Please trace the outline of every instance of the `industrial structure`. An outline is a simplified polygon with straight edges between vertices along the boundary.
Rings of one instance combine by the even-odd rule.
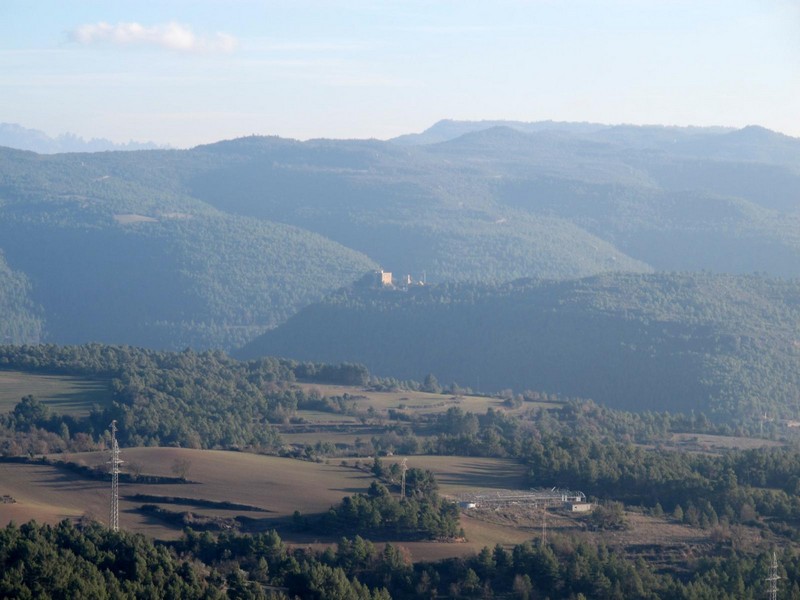
[[[112,480],[109,526],[111,530],[115,532],[119,530],[119,478],[120,466],[122,462],[120,459],[120,452],[116,437],[116,419],[111,424],[111,452],[110,469]]]
[[[408,469],[407,463],[407,459],[403,458],[400,468],[401,470],[401,492],[400,496],[401,500],[406,499],[406,473]]]
[[[526,491],[518,490],[501,490],[458,494],[459,505],[463,508],[491,508],[495,509],[512,507],[547,508],[561,508],[573,512],[585,512],[591,510],[592,504],[588,503],[583,492],[553,488],[551,489],[538,489]]]

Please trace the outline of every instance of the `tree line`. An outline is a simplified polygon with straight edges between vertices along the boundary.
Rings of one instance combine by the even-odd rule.
[[[359,536],[345,538],[323,551],[287,546],[274,531],[247,535],[225,532],[215,535],[187,530],[176,542],[156,542],[138,534],[111,531],[91,521],[76,525],[64,520],[56,525],[11,524],[0,530],[0,596],[8,598],[155,598],[221,600],[282,600],[298,597],[315,599],[376,600],[449,597],[453,598],[586,599],[639,600],[748,600],[763,597],[764,581],[770,571],[771,553],[745,555],[733,552],[723,557],[695,559],[691,572],[680,578],[656,570],[641,559],[629,560],[602,545],[555,535],[549,543],[526,543],[507,548],[500,545],[460,558],[412,564],[402,546],[387,543],[381,549]],[[800,596],[800,553],[788,548],[778,554],[780,586],[787,598]]]

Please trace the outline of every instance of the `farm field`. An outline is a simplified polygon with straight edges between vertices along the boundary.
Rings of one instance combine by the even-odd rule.
[[[109,402],[110,392],[107,384],[102,381],[70,376],[34,374],[25,372],[0,370],[0,414],[10,412],[23,396],[32,395],[45,404],[55,413],[77,417],[89,415],[93,404],[103,406]]]
[[[229,517],[240,515],[257,520],[256,528],[267,528],[284,524],[296,509],[306,516],[323,512],[347,495],[366,491],[373,478],[369,473],[350,466],[309,462],[292,459],[233,452],[167,448],[132,448],[123,450],[123,459],[129,467],[133,463],[143,464],[142,475],[174,476],[172,468],[177,460],[188,460],[187,483],[161,484],[121,483],[120,488],[120,521],[125,529],[164,539],[171,539],[180,536],[180,530],[135,510],[145,502],[131,498],[134,494],[244,504],[259,508],[264,512],[204,508],[191,503],[155,503],[171,511],[190,511],[197,515]],[[0,504],[0,525],[34,519],[40,522],[54,523],[64,518],[79,518],[84,515],[106,522],[109,503],[109,483],[88,478],[50,465],[25,463],[0,463],[0,494],[7,494],[17,501],[12,504]],[[505,487],[522,480],[523,470],[509,460],[451,457],[409,457],[410,466],[433,469],[440,481],[442,494],[448,495],[477,488]],[[487,523],[467,517],[462,521],[468,543],[404,542],[416,560],[463,555],[488,544],[509,543],[530,539],[530,535],[513,527]],[[108,460],[108,453],[97,452],[68,455],[64,459],[96,467]],[[333,542],[316,536],[298,535],[279,527],[282,537],[294,543]],[[502,474],[492,479],[484,476],[491,472]]]
[[[396,425],[406,428],[409,421],[445,413],[452,408],[483,415],[490,408],[512,415],[521,415],[536,408],[554,409],[560,407],[560,403],[540,402],[524,402],[520,407],[508,407],[501,398],[482,396],[460,396],[403,390],[394,392],[369,391],[359,387],[310,383],[297,383],[308,395],[330,398],[345,398],[344,407],[348,414],[315,410],[298,409],[290,422],[275,425],[284,443],[296,447],[313,446],[319,442],[327,442],[346,452],[367,456],[375,451],[369,443],[374,436],[381,437],[387,433],[387,426]],[[436,434],[433,430],[427,434],[424,429],[415,431],[420,442]]]
[[[321,427],[316,424],[306,427],[296,427],[276,426],[284,443],[290,445],[313,445],[320,441],[327,442],[345,447],[354,447],[359,441],[365,442],[370,440],[372,436],[381,436],[384,432],[383,428],[367,424],[363,425],[354,423],[337,424]],[[301,410],[297,414],[304,414]]]
[[[470,457],[419,455],[405,457],[409,468],[421,468],[433,471],[439,484],[440,493],[446,496],[452,496],[469,491],[483,492],[498,489],[528,489],[524,466],[511,459]],[[384,466],[388,467],[394,462],[400,463],[404,457],[396,456],[382,459]]]
[[[387,413],[389,409],[402,410],[409,414],[432,414],[446,412],[449,408],[457,406],[467,412],[484,413],[490,408],[503,409],[513,414],[522,413],[531,408],[539,407],[546,408],[559,407],[558,403],[525,402],[517,409],[507,409],[503,400],[495,397],[463,395],[456,396],[404,390],[395,392],[368,391],[358,387],[309,383],[297,383],[306,393],[316,390],[324,396],[342,396],[347,393],[359,408],[373,407],[378,412]]]
[[[169,448],[132,448],[123,450],[123,459],[129,470],[134,463],[143,465],[141,474],[174,477],[172,468],[176,461],[187,461],[186,477],[189,483],[150,484],[138,483],[120,483],[120,520],[124,528],[161,538],[177,537],[179,530],[135,512],[136,507],[146,503],[129,498],[139,494],[245,504],[261,509],[265,512],[241,512],[249,517],[275,519],[289,516],[296,510],[309,514],[323,511],[346,495],[365,490],[372,479],[368,474],[351,469],[276,457],[242,453]],[[10,463],[0,463],[0,494],[8,494],[16,500],[15,504],[0,505],[0,522],[5,523],[12,519],[21,521],[33,518],[38,521],[51,522],[87,514],[103,522],[107,520],[110,484],[106,481],[89,479],[75,473],[49,465]],[[63,456],[65,460],[97,467],[108,460],[108,453],[96,452]],[[171,510],[190,510],[196,514],[231,516],[239,513],[172,504],[165,506]]]
[[[124,483],[120,485],[120,519],[122,528],[165,540],[180,537],[180,528],[138,512],[137,507],[150,502],[172,511],[190,511],[196,515],[233,518],[239,515],[253,520],[254,529],[277,528],[285,542],[319,548],[336,541],[339,537],[295,532],[286,524],[295,509],[308,516],[324,511],[347,495],[366,491],[373,478],[367,471],[354,468],[355,460],[348,460],[349,466],[301,461],[287,458],[233,452],[167,448],[132,448],[123,450],[124,461],[144,465],[142,475],[174,476],[172,466],[179,460],[188,461],[187,483],[154,484]],[[0,462],[0,494],[14,497],[14,504],[0,504],[0,525],[31,520],[50,523],[87,516],[106,523],[109,504],[109,482],[90,479],[54,466],[43,464]],[[495,544],[510,545],[541,537],[541,518],[537,512],[478,511],[466,510],[460,520],[466,536],[465,542],[399,542],[415,560],[433,560],[466,555]],[[586,530],[581,520],[555,511],[548,514],[548,532],[564,532],[591,537],[600,535],[607,544],[633,554],[648,553],[654,543],[682,552],[701,552],[709,543],[710,532],[629,511],[627,515],[630,527],[627,531],[594,533]],[[524,467],[509,460],[444,456],[408,456],[408,466],[434,470],[443,494],[450,496],[466,491],[488,491],[501,488],[524,488]],[[103,464],[108,458],[107,452],[73,454],[62,458],[92,466]],[[193,501],[234,502],[261,510],[203,508]],[[131,498],[136,494],[181,499],[170,503]],[[769,544],[769,540],[758,538],[758,532],[741,529],[753,543]],[[384,458],[385,467],[402,457]]]
[[[317,426],[322,425],[329,425],[356,424],[360,422],[356,417],[344,414],[335,413],[315,410],[307,410],[299,409],[297,412],[297,417],[301,418],[306,422]]]
[[[421,441],[436,432],[421,418],[443,413],[453,407],[479,414],[491,408],[516,415],[539,408],[557,409],[560,403],[526,403],[510,409],[501,399],[416,392],[370,392],[352,387],[302,383],[303,389],[327,396],[347,396],[346,414],[317,410],[300,410],[276,426],[285,443],[304,453],[302,446],[312,446],[321,441],[337,445],[336,453],[360,452],[317,462],[239,452],[150,447],[122,448],[123,472],[174,479],[168,483],[121,482],[120,491],[121,527],[163,540],[179,538],[186,514],[195,528],[212,519],[214,528],[239,527],[245,532],[276,528],[287,543],[320,548],[336,542],[340,535],[295,530],[291,519],[295,510],[311,520],[348,495],[366,491],[372,481],[372,438],[387,436],[408,427],[407,417],[422,425],[416,432]],[[49,464],[0,462],[0,496],[12,497],[14,502],[0,504],[0,525],[32,519],[49,523],[86,517],[108,522],[110,483]],[[608,532],[590,532],[587,516],[574,516],[555,510],[547,516],[548,531],[600,540],[628,555],[658,561],[660,555],[677,557],[701,556],[712,548],[711,530],[693,529],[668,518],[657,519],[635,510],[627,512],[628,530]],[[512,545],[542,537],[542,516],[536,509],[516,507],[507,511],[486,507],[481,510],[466,509],[460,517],[466,540],[443,542],[398,541],[415,561],[470,555],[485,546]],[[408,467],[433,470],[442,495],[454,498],[465,492],[490,493],[495,490],[524,490],[530,487],[525,466],[511,459],[399,454],[381,457],[385,469],[405,458]],[[107,401],[109,394],[105,383],[86,379],[0,371],[0,411],[7,411],[26,394],[34,394],[57,412],[87,414],[93,404]],[[676,434],[663,442],[664,448],[676,451],[714,453],[726,448],[745,448],[778,445],[765,440],[696,434]],[[51,455],[51,459],[98,467],[108,462],[108,452]],[[736,532],[751,547],[765,547],[776,540],[769,532],[742,526]],[[165,513],[158,517],[140,511],[143,504],[155,505]],[[184,462],[187,483],[174,482],[179,462]],[[547,487],[559,485],[557,480],[536,483]],[[393,411],[408,415],[400,419]]]
[[[750,450],[759,448],[778,447],[785,445],[784,443],[767,439],[750,437],[728,436],[705,434],[676,433],[672,435],[671,442],[683,450],[714,451],[731,449]]]
[[[651,443],[643,444],[636,444],[651,451],[657,449],[664,451],[693,453],[697,454],[718,455],[730,450],[752,450],[770,448],[777,448],[786,446],[788,442],[754,437],[691,433],[673,433],[670,437],[657,445]]]

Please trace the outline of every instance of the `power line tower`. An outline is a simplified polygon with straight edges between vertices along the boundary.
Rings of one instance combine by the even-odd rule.
[[[406,472],[408,469],[407,462],[407,458],[403,458],[400,466],[401,472],[401,492],[400,496],[401,500],[406,498]]]
[[[542,546],[546,545],[547,539],[547,505],[543,503],[542,508],[543,509],[542,516]]]
[[[765,580],[767,583],[767,593],[770,600],[777,600],[778,587],[777,583],[780,578],[777,573],[778,566],[776,554],[773,550],[772,561],[770,568],[770,574]]]
[[[111,461],[110,459],[112,481],[110,515],[110,529],[115,532],[119,530],[119,478],[120,466],[122,462],[120,459],[120,452],[116,437],[116,419],[111,424]]]

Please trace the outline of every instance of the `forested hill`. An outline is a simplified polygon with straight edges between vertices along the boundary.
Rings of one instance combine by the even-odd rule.
[[[42,333],[42,323],[40,313],[35,307],[30,297],[30,283],[24,274],[12,271],[7,264],[1,250],[0,253],[0,316],[0,344],[21,340],[39,341]]]
[[[440,142],[410,145],[401,142],[314,140],[302,143],[276,138],[247,138],[196,148],[193,153],[215,157],[215,166],[187,180],[189,191],[222,210],[294,224],[322,234],[361,251],[394,272],[419,277],[424,270],[430,281],[506,281],[521,277],[574,278],[610,271],[703,270],[738,273],[763,272],[784,276],[800,276],[800,140],[755,127],[735,131],[710,128],[613,127],[550,123],[450,123],[435,125],[433,135],[418,140]]]
[[[0,304],[16,323],[1,330],[2,341],[77,343],[88,341],[134,344],[157,348],[234,348],[379,265],[401,276],[407,274],[436,283],[459,281],[500,283],[523,277],[571,279],[607,272],[709,271],[800,277],[800,140],[753,126],[738,131],[715,128],[614,127],[590,124],[489,122],[470,123],[445,122],[418,136],[394,141],[360,140],[295,140],[253,136],[190,149],[43,155],[0,148],[0,279],[7,281]]]
[[[312,232],[279,223],[224,213],[176,190],[174,173],[165,175],[154,166],[161,157],[173,154],[127,153],[44,155],[0,149],[0,343],[56,342],[65,344],[92,341],[125,343],[164,349],[237,347],[302,308],[377,266],[368,257]],[[145,176],[142,171],[152,168],[159,177]]]
[[[746,419],[766,412],[797,418],[800,389],[800,282],[760,277],[703,274],[610,274],[572,281],[521,280],[499,286],[461,284],[412,288],[407,291],[387,291],[358,287],[340,291],[322,303],[306,308],[284,325],[243,348],[240,356],[276,355],[305,360],[361,362],[379,375],[421,380],[431,372],[442,382],[491,391],[505,388],[545,390],[571,396],[591,398],[614,407],[636,410],[704,411],[724,419]]]

